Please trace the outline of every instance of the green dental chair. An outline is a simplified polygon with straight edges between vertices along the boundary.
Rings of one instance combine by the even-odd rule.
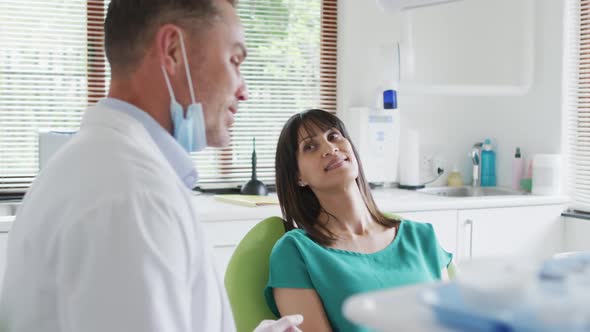
[[[263,293],[268,279],[270,253],[275,243],[285,232],[283,221],[280,217],[271,217],[262,221],[252,228],[240,242],[234,252],[227,267],[224,281],[235,321],[237,332],[252,332],[263,319],[278,319],[268,308]]]

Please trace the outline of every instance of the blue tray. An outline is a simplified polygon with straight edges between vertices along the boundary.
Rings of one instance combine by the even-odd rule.
[[[533,312],[524,306],[518,307],[513,310],[499,314],[487,313],[475,310],[467,305],[464,301],[458,286],[454,283],[449,283],[423,291],[420,295],[422,301],[431,307],[438,321],[442,324],[460,331],[503,332],[546,332],[555,330],[542,325]]]

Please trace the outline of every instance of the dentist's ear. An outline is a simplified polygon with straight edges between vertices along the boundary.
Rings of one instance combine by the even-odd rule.
[[[171,24],[166,24],[159,28],[156,34],[155,39],[158,55],[160,62],[171,76],[175,75],[177,70],[180,70],[182,63],[182,58],[179,39],[183,37],[180,34],[179,28]]]

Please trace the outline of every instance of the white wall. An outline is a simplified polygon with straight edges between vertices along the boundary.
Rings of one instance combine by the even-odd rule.
[[[471,176],[471,163],[468,154],[474,142],[480,141],[487,137],[493,138],[497,146],[497,172],[499,185],[509,186],[511,179],[511,160],[516,146],[520,146],[525,158],[537,153],[559,153],[561,148],[561,90],[563,1],[553,0],[535,0],[535,74],[531,90],[525,96],[496,96],[478,97],[419,95],[406,96],[400,95],[399,105],[402,112],[402,127],[420,130],[422,154],[436,154],[447,163],[447,170],[456,163],[467,183]],[[349,126],[355,121],[354,114],[348,114],[348,107],[361,105],[374,106],[377,92],[384,88],[392,75],[392,60],[388,52],[394,41],[400,39],[401,13],[382,13],[373,0],[339,0],[338,62],[338,114]],[[443,177],[433,185],[445,185]]]

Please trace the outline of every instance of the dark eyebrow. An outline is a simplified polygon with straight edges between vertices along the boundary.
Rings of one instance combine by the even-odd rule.
[[[313,138],[317,137],[317,134],[312,134],[314,135],[310,135],[303,138],[298,142],[298,145],[302,143],[304,141],[313,139]],[[332,127],[323,132],[326,133],[337,132],[340,134],[342,133],[336,127]]]
[[[317,136],[318,135],[311,135],[306,137],[305,137],[301,139],[298,143],[298,145],[307,140],[310,140]]]

